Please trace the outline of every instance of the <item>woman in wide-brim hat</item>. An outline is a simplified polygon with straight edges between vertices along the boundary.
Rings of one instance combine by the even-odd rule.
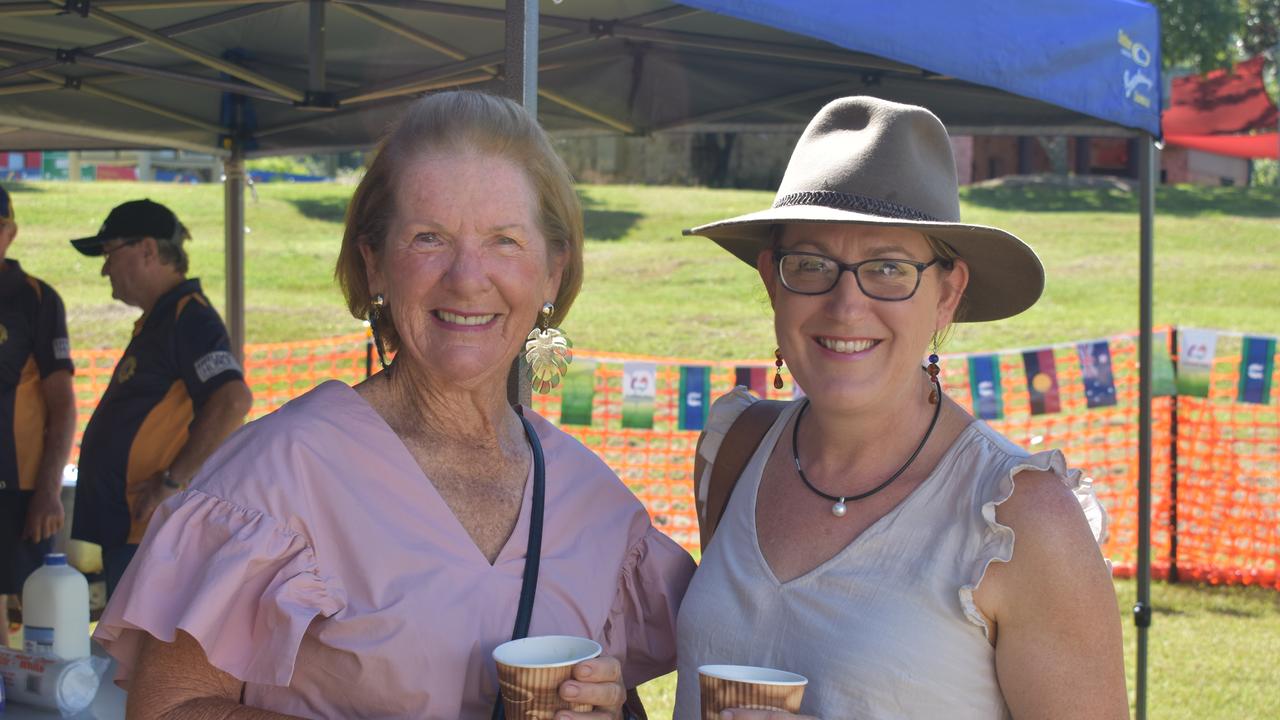
[[[741,387],[716,402],[698,449],[698,499],[716,528],[680,612],[677,719],[699,718],[697,668],[703,664],[743,664],[788,670],[808,677],[802,712],[821,718],[1127,717],[1128,710],[1117,599],[1099,545],[1106,521],[1088,480],[1056,451],[1028,454],[951,401],[937,380],[937,340],[953,322],[992,321],[1029,309],[1042,293],[1045,274],[1033,250],[1011,233],[960,222],[955,168],[947,135],[940,121],[925,109],[862,96],[835,100],[820,111],[798,142],[772,208],[687,230],[711,239],[759,271],[774,310],[780,372],[783,362],[806,396],[781,407],[761,438],[733,425],[756,400]],[[728,489],[709,487],[718,453],[747,443],[754,453]],[[773,717],[768,711],[738,710],[733,720]]]

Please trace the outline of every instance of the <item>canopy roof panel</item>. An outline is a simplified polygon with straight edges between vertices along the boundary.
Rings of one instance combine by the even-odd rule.
[[[1158,90],[1158,34],[1155,10],[1131,0],[1053,0],[1032,4],[992,0],[962,9],[940,0],[785,3],[781,0],[690,0],[686,5],[658,0],[597,0],[543,4],[540,20],[540,118],[552,131],[648,133],[679,129],[802,125],[825,102],[840,95],[863,93],[931,107],[954,131],[1107,134],[1158,131],[1158,113],[1142,108],[1148,75]],[[344,0],[69,0],[65,3],[0,0],[0,148],[13,149],[173,147],[221,152],[229,136],[240,137],[249,155],[360,147],[373,143],[402,106],[423,92],[444,87],[499,87],[504,56],[504,3],[498,1]]]

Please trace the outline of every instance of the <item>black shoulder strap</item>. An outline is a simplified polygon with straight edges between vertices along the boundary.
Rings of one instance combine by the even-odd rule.
[[[725,509],[740,476],[765,435],[780,415],[787,402],[774,400],[762,400],[754,403],[743,411],[725,434],[712,467],[706,501],[699,506],[700,534],[701,549],[704,553]],[[695,458],[694,484],[696,489],[704,471],[705,461],[698,454]]]
[[[530,522],[520,599],[511,640],[521,639],[528,636],[537,585],[543,529],[543,515],[545,495],[545,460],[540,441],[530,422],[523,416],[522,409],[518,405],[516,409],[519,414],[533,455],[534,470]],[[500,691],[491,714],[492,720],[504,720],[505,714]]]

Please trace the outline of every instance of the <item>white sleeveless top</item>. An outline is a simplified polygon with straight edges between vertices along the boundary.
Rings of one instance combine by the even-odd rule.
[[[1105,535],[1105,517],[1088,480],[1079,470],[1068,470],[1059,450],[1028,454],[978,420],[964,429],[926,480],[904,500],[824,564],[786,583],[778,582],[761,554],[756,534],[755,503],[762,470],[780,434],[801,403],[795,402],[781,413],[743,472],[681,606],[678,621],[678,684],[675,720],[697,720],[699,711],[697,667],[706,664],[738,664],[770,667],[798,673],[809,679],[801,712],[824,719],[936,718],[993,720],[1010,717],[996,677],[994,648],[987,639],[988,629],[972,598],[989,562],[1011,559],[1015,533],[995,521],[995,508],[1012,494],[1014,475],[1028,468],[1056,473],[1078,497],[1097,539]],[[738,387],[713,405],[701,449],[708,466],[698,490],[704,498],[711,465],[726,430],[754,398]]]

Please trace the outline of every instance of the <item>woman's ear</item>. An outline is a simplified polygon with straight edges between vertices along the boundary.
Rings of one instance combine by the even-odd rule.
[[[759,251],[756,260],[756,267],[768,294],[772,305],[776,298],[777,276],[777,266],[774,260],[774,252],[771,246],[766,246]]]
[[[544,295],[551,298],[551,303],[558,301],[564,270],[567,263],[567,252],[561,252],[550,249],[548,256],[548,274]]]
[[[366,278],[367,287],[371,296],[383,291],[383,282],[381,270],[378,260],[378,254],[370,243],[361,238],[356,242],[362,257]]]
[[[938,306],[938,318],[935,330],[939,333],[952,323],[969,281],[969,269],[967,264],[963,259],[957,258],[953,261],[953,267],[942,276]]]

